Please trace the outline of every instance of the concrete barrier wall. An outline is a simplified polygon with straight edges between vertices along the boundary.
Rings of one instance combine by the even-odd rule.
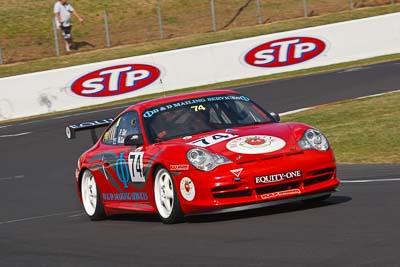
[[[88,106],[143,95],[232,80],[247,78],[327,65],[396,53],[400,53],[400,13],[386,15],[316,27],[261,36],[220,43],[127,58],[10,77],[0,79],[0,120],[22,117]]]

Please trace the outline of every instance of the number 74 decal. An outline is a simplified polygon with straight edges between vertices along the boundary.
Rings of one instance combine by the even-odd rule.
[[[132,182],[145,182],[145,179],[143,171],[143,158],[144,152],[130,152],[128,158],[128,162],[129,170]]]

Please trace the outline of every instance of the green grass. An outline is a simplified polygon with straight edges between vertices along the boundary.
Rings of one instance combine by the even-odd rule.
[[[343,21],[396,12],[400,12],[400,4],[393,5],[364,8],[351,11],[347,11],[306,18],[302,18],[282,21],[256,26],[235,28],[221,31],[196,34],[183,37],[155,41],[131,45],[122,46],[111,48],[79,53],[66,56],[47,58],[25,62],[4,65],[0,66],[0,77],[4,77],[9,76],[40,71],[108,60],[133,56],[194,46],[243,38],[278,32],[310,27]]]
[[[338,163],[352,163],[379,164],[383,163],[388,164],[400,164],[400,125],[399,121],[400,115],[400,92],[395,92],[386,95],[356,100],[349,100],[303,112],[282,117],[282,121],[297,121],[309,124],[321,130],[327,136],[334,151]]]

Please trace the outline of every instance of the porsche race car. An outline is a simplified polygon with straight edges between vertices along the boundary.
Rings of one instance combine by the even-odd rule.
[[[265,110],[246,96],[232,90],[219,90],[191,93],[156,99],[132,105],[121,113],[114,119],[109,119],[89,122],[66,126],[67,138],[74,138],[78,131],[107,126],[107,128],[96,143],[79,157],[76,173],[76,185],[79,197],[88,216],[93,220],[99,220],[114,214],[137,212],[144,213],[158,213],[163,223],[174,223],[183,221],[185,216],[192,215],[230,212],[276,205],[296,201],[318,201],[328,198],[335,190],[339,184],[336,174],[336,168],[334,155],[326,137],[314,127],[301,123],[281,123],[278,114]]]

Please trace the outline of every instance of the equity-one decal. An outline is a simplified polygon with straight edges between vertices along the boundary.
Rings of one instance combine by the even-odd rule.
[[[291,171],[284,173],[273,174],[269,175],[259,176],[255,177],[255,180],[256,184],[264,183],[264,184],[268,183],[272,183],[290,179],[298,178],[302,176],[301,170],[294,170],[296,171]]]
[[[270,41],[260,45],[250,50],[244,57],[244,61],[248,64],[257,67],[278,67],[287,66],[300,63],[314,58],[321,54],[327,47],[327,44],[322,40],[312,37],[291,37],[282,39]]]
[[[109,67],[94,71],[83,76],[74,81],[71,86],[71,91],[79,96],[90,97],[103,97],[119,95],[143,88],[149,85],[158,79],[160,76],[161,71],[157,67],[146,64],[127,64],[125,65],[120,65]]]

